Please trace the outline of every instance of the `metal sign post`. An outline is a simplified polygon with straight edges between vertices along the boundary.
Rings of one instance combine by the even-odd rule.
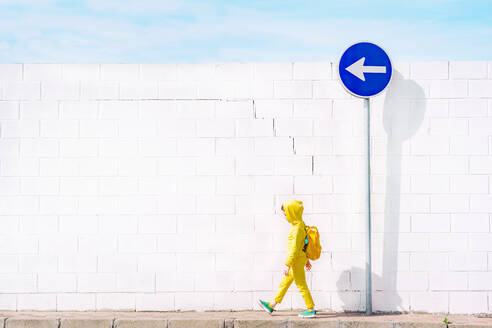
[[[370,99],[365,97],[364,102],[366,108],[367,118],[367,216],[366,227],[367,227],[366,248],[367,248],[366,255],[366,314],[372,314],[372,281],[371,276],[372,272],[371,251],[371,200],[370,195],[371,195],[370,154]]]
[[[338,68],[338,73],[343,87],[351,94],[357,97],[364,98],[364,105],[367,115],[367,219],[366,224],[367,230],[366,265],[365,269],[366,273],[366,314],[372,314],[372,283],[371,276],[372,272],[371,253],[371,200],[370,153],[370,98],[380,93],[386,88],[390,81],[392,76],[392,64],[390,58],[382,48],[370,42],[360,42],[352,45],[344,51],[339,61]]]

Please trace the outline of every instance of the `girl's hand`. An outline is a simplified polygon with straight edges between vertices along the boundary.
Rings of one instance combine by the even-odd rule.
[[[308,260],[305,266],[308,271],[310,271],[312,267],[311,263],[308,261],[310,260]]]
[[[286,269],[284,271],[284,275],[286,276],[290,275],[289,274],[290,267],[288,266],[286,266]]]

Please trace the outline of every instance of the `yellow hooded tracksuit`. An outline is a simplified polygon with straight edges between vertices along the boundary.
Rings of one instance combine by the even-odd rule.
[[[288,222],[292,225],[287,238],[287,248],[288,256],[285,264],[290,267],[289,274],[282,279],[277,294],[274,299],[275,302],[280,303],[283,299],[292,282],[295,281],[296,285],[300,292],[305,302],[308,309],[313,308],[314,304],[313,300],[305,279],[305,273],[304,268],[308,260],[306,254],[303,250],[305,237],[306,237],[305,226],[302,218],[303,208],[304,210],[302,201],[291,199],[284,201],[283,206]]]

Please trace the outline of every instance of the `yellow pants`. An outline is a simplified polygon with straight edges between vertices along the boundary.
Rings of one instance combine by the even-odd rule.
[[[293,281],[294,281],[302,296],[308,309],[313,308],[314,304],[311,294],[306,283],[304,267],[307,262],[307,257],[304,255],[295,259],[293,264],[290,268],[288,276],[284,276],[281,282],[277,293],[274,299],[275,303],[281,303],[286,293]]]

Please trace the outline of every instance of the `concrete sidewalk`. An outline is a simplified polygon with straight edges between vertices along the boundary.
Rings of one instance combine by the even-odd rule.
[[[389,328],[446,327],[442,320],[447,317],[451,323],[448,327],[492,327],[492,317],[457,315],[403,314],[382,314],[369,316],[359,313],[320,313],[318,318],[308,319],[297,318],[297,312],[279,311],[270,316],[268,313],[256,311],[242,312],[98,312],[72,312],[2,311],[0,315],[0,328],[132,328],[258,328],[262,327],[291,328],[297,327],[312,328],[326,327],[333,328],[361,327],[370,328]]]

